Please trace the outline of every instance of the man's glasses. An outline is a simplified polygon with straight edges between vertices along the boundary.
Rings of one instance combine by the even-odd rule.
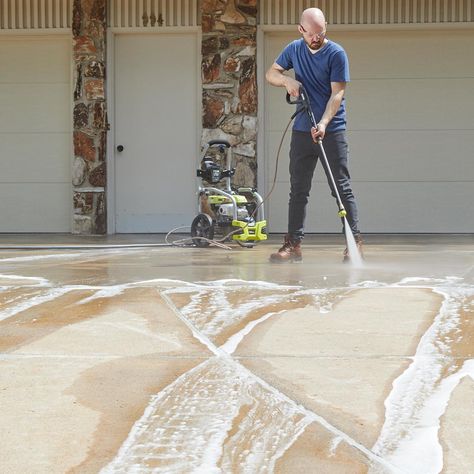
[[[308,32],[300,23],[299,25],[300,27],[305,34],[307,34],[310,39],[316,38],[314,39],[319,40],[325,37],[326,35],[326,30],[325,30],[318,34]]]

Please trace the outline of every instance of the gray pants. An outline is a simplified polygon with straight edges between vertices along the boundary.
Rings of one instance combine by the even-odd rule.
[[[290,190],[288,224],[288,233],[292,239],[298,240],[304,237],[304,224],[306,213],[306,207],[311,188],[313,175],[319,157],[320,147],[314,143],[309,132],[293,131],[290,149],[290,163],[289,167],[290,177]],[[345,130],[337,132],[327,132],[323,140],[323,144],[336,185],[343,204],[347,212],[347,219],[354,235],[359,234],[358,223],[358,213],[355,198],[351,188],[348,166],[348,147]],[[336,197],[326,169],[325,171],[332,195]]]

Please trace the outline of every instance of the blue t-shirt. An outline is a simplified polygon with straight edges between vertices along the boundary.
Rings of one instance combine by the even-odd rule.
[[[321,119],[331,94],[331,82],[350,82],[348,58],[343,48],[338,44],[330,40],[316,53],[311,53],[303,38],[292,42],[286,46],[275,62],[286,70],[294,69],[296,80],[302,83],[308,94],[313,112],[317,122]],[[328,131],[346,130],[345,98],[343,99],[341,105],[326,129]],[[295,119],[293,130],[304,131],[310,131],[311,127],[310,119],[305,112],[300,112]]]

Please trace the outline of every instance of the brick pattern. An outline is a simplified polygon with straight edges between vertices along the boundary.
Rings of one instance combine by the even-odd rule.
[[[106,232],[106,215],[105,196],[106,174],[106,137],[107,129],[105,80],[106,24],[106,0],[73,0],[73,23],[72,27],[73,37],[74,87],[73,132],[74,155],[72,175],[74,212],[73,233],[82,234],[102,234]]]
[[[217,138],[229,140],[233,148],[234,166],[236,171],[233,181],[236,186],[255,186],[257,165],[256,146],[257,122],[256,46],[257,0],[202,0],[202,43],[201,47],[202,55],[201,71],[203,88],[202,99],[202,119],[203,123],[202,144]]]

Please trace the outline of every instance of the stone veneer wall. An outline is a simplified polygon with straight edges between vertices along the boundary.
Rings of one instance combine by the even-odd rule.
[[[212,139],[221,138],[228,140],[232,144],[235,169],[234,184],[242,186],[255,186],[257,173],[256,149],[257,123],[256,47],[257,17],[257,0],[201,0],[202,24],[202,72],[203,94],[202,98],[203,144]],[[82,234],[101,234],[106,232],[106,142],[107,128],[105,82],[106,28],[106,0],[73,0],[73,28],[74,99],[73,126],[74,160],[72,177],[74,210],[73,233]]]
[[[106,0],[74,0],[73,9],[73,50],[74,86],[73,135],[74,156],[72,176],[74,213],[73,222],[73,233],[82,234],[101,234],[106,232],[106,210],[105,195],[106,173],[106,144],[107,124],[105,94],[106,11]]]
[[[203,128],[202,141],[203,146],[209,140],[219,138],[228,140],[233,148],[234,165],[236,172],[233,181],[236,186],[255,186],[257,174],[256,147],[257,127],[256,41],[257,26],[257,0],[202,0],[202,66],[202,124]]]

